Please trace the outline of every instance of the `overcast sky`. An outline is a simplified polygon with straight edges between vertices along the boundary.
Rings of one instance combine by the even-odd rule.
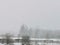
[[[37,27],[38,28],[51,30],[49,29],[54,30],[60,29],[60,0],[0,0],[0,29],[1,33],[0,31],[1,34],[5,32],[18,33],[18,31],[19,31],[22,24],[24,24],[28,26],[29,27],[33,27],[33,28]]]

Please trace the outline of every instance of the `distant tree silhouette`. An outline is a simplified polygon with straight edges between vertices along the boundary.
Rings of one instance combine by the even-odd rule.
[[[5,45],[15,45],[13,44],[14,42],[11,38],[11,36],[14,36],[9,34],[11,33],[7,33],[4,35],[4,39],[3,37],[2,43],[5,43]]]
[[[27,44],[25,45],[30,45],[30,39],[29,38],[31,37],[27,36],[22,36],[22,41],[21,39],[22,45]]]

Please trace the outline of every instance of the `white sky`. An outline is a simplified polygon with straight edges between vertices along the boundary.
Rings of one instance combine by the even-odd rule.
[[[33,28],[37,27],[38,28],[51,30],[49,29],[54,30],[60,29],[60,0],[0,0],[0,28],[1,34],[5,32],[18,33],[19,30],[21,25],[24,24],[25,24],[29,27],[33,27]]]

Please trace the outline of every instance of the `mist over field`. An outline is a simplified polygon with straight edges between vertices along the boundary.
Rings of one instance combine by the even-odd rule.
[[[30,1],[26,0],[0,0],[0,34],[8,32],[15,34],[15,35],[18,34],[18,30],[19,31],[22,24],[25,24],[29,27],[37,28],[49,30],[60,30],[60,20],[59,22],[60,18],[60,0],[28,0]]]
[[[23,35],[27,36],[26,35],[30,37],[33,38],[45,38],[56,39],[60,39],[60,30],[46,30],[37,28],[33,29],[34,28],[29,28],[25,25],[22,25],[19,33],[21,37],[22,36],[25,36]]]

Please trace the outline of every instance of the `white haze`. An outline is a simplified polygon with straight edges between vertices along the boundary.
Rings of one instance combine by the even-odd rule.
[[[29,28],[30,27],[36,28],[34,27],[38,28],[50,30],[60,30],[60,0],[0,0],[0,34],[2,34],[8,32],[15,34],[19,34],[18,33],[22,24],[26,24]]]

